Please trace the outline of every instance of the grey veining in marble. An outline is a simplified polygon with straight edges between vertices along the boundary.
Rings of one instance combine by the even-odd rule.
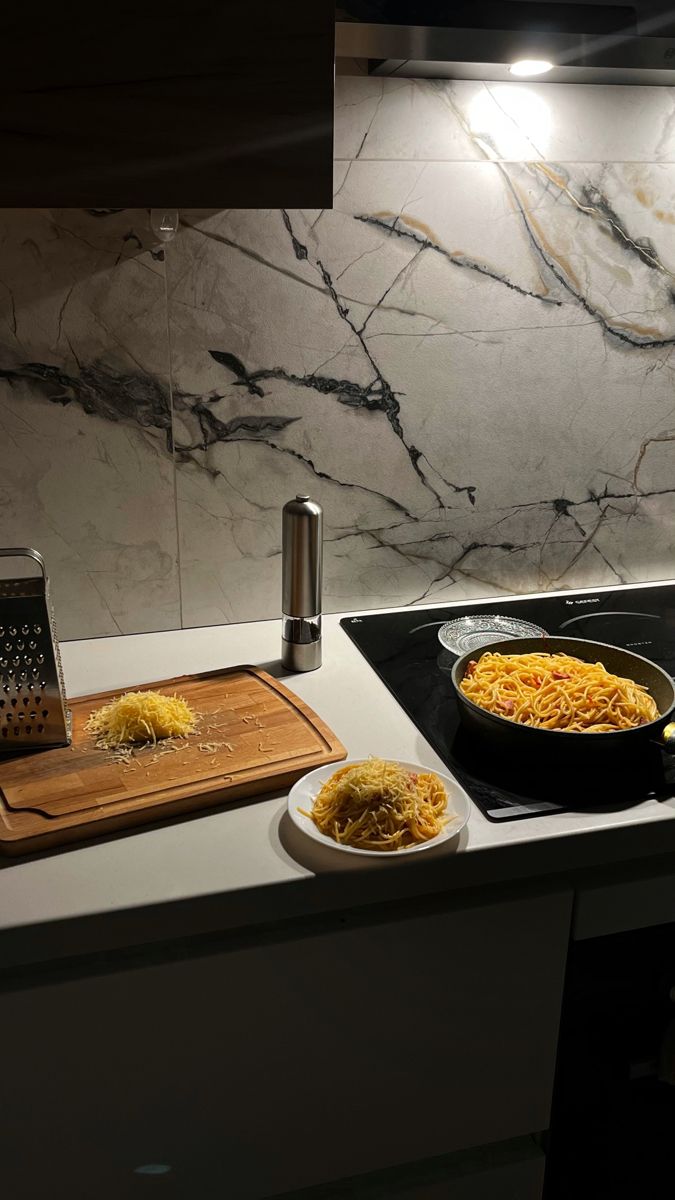
[[[195,625],[279,615],[280,509],[287,497],[305,490],[321,501],[326,513],[325,605],[332,610],[658,578],[671,575],[675,546],[675,393],[675,105],[672,90],[351,78],[337,80],[335,205],[331,211],[184,211],[178,237],[160,252],[153,248],[145,215],[113,211],[0,217],[0,292],[4,305],[0,400],[5,427],[22,446],[1,445],[3,520],[51,553],[70,629],[97,633],[177,624]]]
[[[326,594],[330,609],[657,578],[673,573],[675,485],[669,466],[674,421],[671,351],[675,341],[675,180],[672,94],[662,89],[533,88],[351,78],[343,81],[338,100],[338,151],[352,156],[337,164],[334,211],[190,214],[167,263],[176,381],[186,396],[182,419],[193,428],[177,475],[185,620],[194,623],[278,612],[278,505],[296,489],[309,490],[323,502],[327,517]],[[607,161],[617,150],[616,117],[642,118],[654,162]],[[542,150],[576,148],[576,161],[552,161],[533,149],[537,121]],[[579,118],[590,99],[595,106],[580,134]]]
[[[143,212],[2,210],[0,218],[0,544],[33,544],[44,554],[52,581],[58,632],[64,638],[175,627],[180,621],[164,267],[163,257],[150,240],[147,217]]]

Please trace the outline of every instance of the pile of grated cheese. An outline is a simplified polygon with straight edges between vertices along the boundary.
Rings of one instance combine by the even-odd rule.
[[[85,731],[94,735],[98,748],[115,750],[133,743],[155,743],[161,739],[186,736],[196,730],[198,716],[183,699],[175,695],[169,697],[154,691],[126,692],[113,701],[92,712],[85,726]]]

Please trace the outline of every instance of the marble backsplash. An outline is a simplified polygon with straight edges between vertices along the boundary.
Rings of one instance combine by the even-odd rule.
[[[277,616],[280,598],[280,507],[296,491],[309,491],[326,509],[325,608],[333,610],[671,577],[675,546],[675,93],[672,89],[349,78],[337,80],[335,206],[331,211],[184,211],[178,237],[158,245],[143,210],[0,211],[0,544],[34,544],[48,559],[61,637],[70,638]]]

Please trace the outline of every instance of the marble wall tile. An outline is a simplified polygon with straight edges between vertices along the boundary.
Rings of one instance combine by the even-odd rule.
[[[673,348],[675,344],[675,101],[672,89],[392,80],[338,79],[334,209],[322,211],[184,211],[178,237],[158,251],[143,211],[0,212],[0,544],[31,542],[45,553],[53,577],[60,633],[68,637],[274,617],[280,610],[280,510],[286,498],[308,490],[326,509],[325,608],[335,610],[672,576],[675,551]]]
[[[33,545],[44,554],[51,578],[59,636],[63,639],[176,627],[180,617],[165,288],[163,253],[156,250],[144,211],[5,210],[0,213],[0,545]]]
[[[478,81],[348,77],[337,80],[335,154],[338,159],[473,161],[485,157],[503,161],[546,160],[559,162],[675,162],[675,90],[667,87],[565,84],[538,82],[483,83]]]
[[[664,160],[672,95],[665,89],[554,89],[547,149],[575,146],[577,161],[557,161],[500,145],[502,117],[477,129],[451,112],[485,93],[483,86],[352,79],[340,83],[340,150],[351,157],[337,164],[333,211],[191,213],[167,258],[177,424],[177,480],[185,624],[278,615],[280,507],[297,489],[311,492],[326,512],[326,608],[332,609],[656,578],[670,575],[675,542],[675,489],[669,475],[673,418],[671,357],[675,338],[675,166]],[[609,118],[613,99],[639,119],[653,161],[607,161],[620,152]],[[577,108],[588,90],[597,93],[586,133]],[[507,87],[513,115],[524,85]],[[428,106],[406,119],[405,105]],[[600,161],[585,161],[600,149],[610,150]]]

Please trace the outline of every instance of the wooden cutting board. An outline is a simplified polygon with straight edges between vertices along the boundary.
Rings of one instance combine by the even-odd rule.
[[[0,757],[0,853],[23,854],[64,843],[286,787],[311,769],[346,757],[346,750],[333,733],[301,699],[257,666],[241,667],[143,684],[126,690],[152,690],[183,697],[200,716],[198,731],[185,739],[136,748],[131,763],[117,762],[110,752],[99,750],[84,727],[92,711],[120,694],[119,690],[69,700],[73,725],[72,746],[27,754]]]

